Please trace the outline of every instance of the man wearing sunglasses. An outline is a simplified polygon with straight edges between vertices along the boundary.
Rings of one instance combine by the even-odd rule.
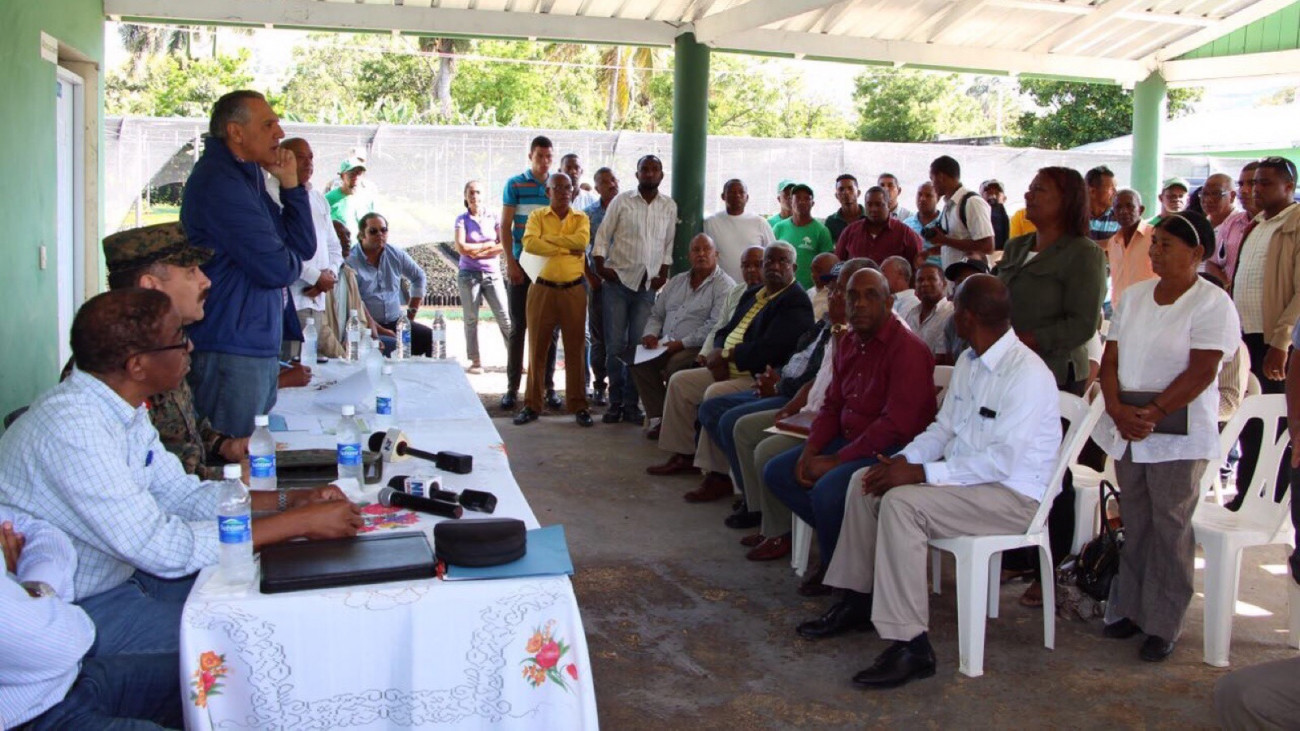
[[[71,342],[76,368],[68,378],[42,396],[0,439],[0,503],[48,522],[70,537],[78,557],[71,599],[76,601],[95,623],[98,655],[178,652],[181,611],[197,571],[218,562],[217,484],[186,474],[180,462],[165,449],[148,418],[148,398],[177,388],[189,369],[191,347],[179,312],[166,293],[130,287],[104,293],[87,301],[72,321]],[[315,489],[252,493],[253,512],[280,511],[253,521],[253,549],[298,537],[318,539],[351,536],[362,523],[359,511],[335,486]]]

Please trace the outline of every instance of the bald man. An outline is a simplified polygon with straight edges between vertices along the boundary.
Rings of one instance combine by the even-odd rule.
[[[313,319],[318,333],[318,352],[329,353],[343,350],[333,331],[326,326],[326,295],[334,289],[344,259],[338,236],[333,225],[330,205],[323,194],[314,188],[310,182],[314,172],[314,151],[303,137],[283,140],[281,146],[294,152],[300,184],[307,190],[316,242],[315,255],[302,261],[299,279],[289,287],[301,327],[305,328],[309,318]],[[282,358],[298,357],[301,341],[286,340],[282,347]],[[279,186],[274,177],[268,175],[268,191],[279,201]]]
[[[813,286],[807,290],[813,305],[814,318],[819,321],[826,315],[828,304],[828,283],[830,279],[830,273],[835,266],[840,261],[836,254],[829,252],[823,252],[814,257],[810,266],[812,274]]]

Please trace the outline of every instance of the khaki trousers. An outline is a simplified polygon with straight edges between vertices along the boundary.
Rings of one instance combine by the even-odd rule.
[[[1300,718],[1300,658],[1291,658],[1236,670],[1220,678],[1214,690],[1214,705],[1219,724],[1229,731],[1294,728]]]
[[[677,372],[669,380],[659,441],[659,447],[669,452],[686,455],[696,453],[696,465],[700,466],[701,462],[696,445],[696,422],[698,406],[706,398],[739,392],[751,387],[753,379],[748,376],[715,382],[711,373],[706,368],[694,368]],[[700,453],[711,448],[711,453],[704,460],[711,470],[728,473],[729,467],[726,457],[706,435],[700,435]]]
[[[334,332],[327,322],[326,312],[307,308],[296,311],[301,328],[306,329],[307,318],[314,318],[318,335],[317,344],[318,357],[337,358],[342,356],[343,349]],[[300,357],[302,342],[285,340],[282,347],[282,355],[285,360]],[[309,367],[315,367],[315,363],[305,364]]]
[[[526,305],[527,340],[530,366],[526,382],[525,405],[538,413],[542,412],[545,393],[546,368],[538,366],[545,363],[555,326],[559,325],[565,356],[565,392],[567,413],[575,413],[588,408],[583,361],[586,339],[586,291],[582,285],[559,288],[536,282],[528,290]]]
[[[652,360],[631,366],[628,369],[640,397],[646,418],[662,418],[668,382],[675,373],[692,367],[701,348],[686,348],[671,355],[662,355]]]
[[[804,441],[790,436],[769,434],[765,430],[775,424],[775,415],[780,411],[775,409],[746,415],[737,420],[733,433],[738,460],[741,466],[746,501],[750,510],[759,510],[762,514],[761,534],[768,537],[781,536],[791,531],[791,510],[768,490],[763,480],[763,471],[768,461],[796,446]]]
[[[1010,534],[1025,532],[1039,507],[1037,501],[998,484],[958,486],[911,485],[895,487],[880,498],[861,494],[863,469],[851,476],[840,537],[825,578],[826,584],[873,595],[872,621],[882,639],[907,641],[928,630],[927,560],[929,539],[973,535]]]

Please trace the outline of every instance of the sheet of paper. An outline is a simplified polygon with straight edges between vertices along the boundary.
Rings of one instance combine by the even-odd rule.
[[[365,369],[358,369],[356,372],[336,383],[321,390],[315,398],[316,405],[328,409],[337,414],[343,405],[353,405],[360,414],[368,405],[373,412],[373,388],[368,374]]]
[[[638,364],[655,359],[667,351],[666,346],[661,345],[653,349],[637,344],[634,359],[634,364]]]
[[[536,281],[542,269],[547,262],[549,258],[523,251],[518,258],[518,262],[530,279]]]

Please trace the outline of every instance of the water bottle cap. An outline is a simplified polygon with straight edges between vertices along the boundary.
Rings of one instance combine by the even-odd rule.
[[[241,479],[241,465],[237,464],[227,464],[223,466],[223,479],[230,480],[232,479],[237,480]]]
[[[381,370],[382,375],[391,375],[393,372],[393,366],[389,365],[384,365]]]
[[[355,415],[355,405],[347,404],[349,405],[343,405],[341,412],[343,416],[351,416]]]
[[[255,427],[260,427],[269,426],[269,415],[254,415],[254,421]]]
[[[355,316],[359,313],[357,309],[350,309],[349,312],[351,316]]]
[[[314,317],[308,317],[306,321],[307,326],[311,326],[315,325],[315,321]]]

